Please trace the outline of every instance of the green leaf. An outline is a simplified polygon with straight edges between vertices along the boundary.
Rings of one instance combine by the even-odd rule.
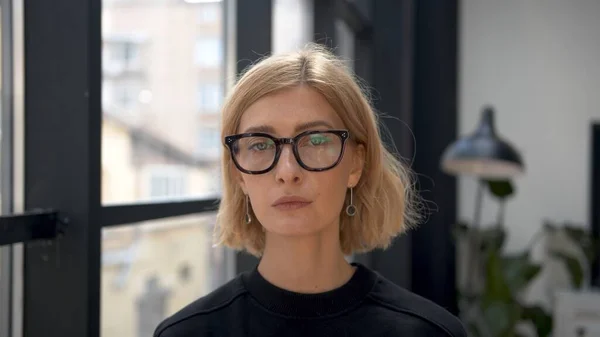
[[[510,196],[514,193],[514,189],[512,183],[508,180],[486,180],[487,184],[490,191],[494,196],[500,199],[505,199]]]
[[[571,239],[577,243],[587,243],[590,241],[590,237],[583,228],[580,228],[566,225],[562,228],[569,237]]]
[[[531,307],[524,307],[522,314],[522,319],[530,321],[534,326],[537,332],[537,337],[545,337],[550,336],[552,329],[553,325],[553,321],[552,316],[539,306],[533,306]]]
[[[552,233],[554,233],[557,229],[556,225],[546,220],[543,225],[544,229],[549,232]]]
[[[488,258],[486,262],[486,273],[485,288],[483,296],[483,302],[482,304],[484,308],[495,302],[503,302],[507,303],[511,301],[513,297],[510,288],[506,282],[501,259],[497,251],[490,251],[488,254]]]
[[[516,302],[491,302],[483,311],[483,317],[486,323],[486,330],[489,330],[491,336],[514,336],[516,326],[521,316],[521,308]]]
[[[584,254],[589,262],[593,262],[598,256],[599,243],[593,237],[590,232],[580,227],[575,226],[571,225],[566,225],[562,228],[567,235],[573,242],[577,244]]]
[[[576,289],[580,289],[582,285],[583,281],[583,269],[578,259],[571,256],[565,253],[557,251],[552,251],[550,254],[556,258],[561,259],[565,265],[569,273],[571,280],[572,286],[576,288]]]
[[[507,284],[513,294],[515,294],[530,284],[531,281],[538,275],[541,270],[541,265],[532,263],[529,258],[529,252],[516,255],[509,255],[502,258],[502,266]]]

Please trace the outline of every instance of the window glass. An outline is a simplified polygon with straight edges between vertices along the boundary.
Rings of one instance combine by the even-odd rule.
[[[218,113],[222,103],[223,97],[223,86],[219,83],[200,83],[198,90],[198,109],[200,113],[205,114],[214,114]]]
[[[151,221],[139,224],[105,228],[102,233],[101,306],[101,337],[121,336],[126,337],[145,337],[152,336],[155,328],[162,320],[196,299],[210,292],[230,279],[230,260],[226,255],[227,249],[212,246],[212,235],[215,218],[214,212],[200,215],[187,216]],[[156,179],[161,186],[156,188],[162,192],[179,189],[178,181],[172,184],[166,179]]]
[[[210,198],[218,196],[219,188],[214,179],[220,169],[219,153],[222,147],[219,136],[214,135],[220,131],[219,115],[224,93],[223,1],[147,1],[103,0],[102,25],[103,45],[102,49],[103,59],[102,107],[103,111],[102,140],[102,200],[104,204],[126,203],[171,198]],[[198,139],[212,139],[199,143]]]

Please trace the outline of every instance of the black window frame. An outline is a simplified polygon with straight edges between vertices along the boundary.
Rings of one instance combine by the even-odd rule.
[[[26,109],[25,132],[25,210],[42,208],[57,210],[70,218],[64,235],[53,239],[27,242],[24,249],[23,308],[23,337],[72,336],[95,337],[100,335],[100,318],[101,236],[103,228],[179,216],[215,211],[218,207],[219,199],[193,199],[182,201],[105,205],[101,204],[101,129],[102,125],[101,94],[102,75],[101,68],[101,18],[102,0],[58,0],[50,2],[25,0],[25,104]],[[257,50],[267,55],[270,51],[270,34],[271,0],[240,2],[233,7],[230,0],[225,0],[223,4],[227,20],[231,14],[226,11],[235,8],[235,60],[255,61]],[[231,26],[224,21],[226,38]],[[243,62],[236,62],[238,74]],[[231,45],[226,41],[225,48]]]

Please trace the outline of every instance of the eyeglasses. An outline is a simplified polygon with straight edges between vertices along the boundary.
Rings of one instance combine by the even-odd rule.
[[[331,169],[341,161],[349,134],[348,130],[329,130],[325,131],[306,131],[292,138],[277,138],[265,133],[247,133],[225,136],[225,144],[229,149],[235,165],[242,172],[248,174],[265,174],[275,167],[281,154],[283,145],[288,144],[292,145],[293,153],[299,165],[306,170],[319,172]]]

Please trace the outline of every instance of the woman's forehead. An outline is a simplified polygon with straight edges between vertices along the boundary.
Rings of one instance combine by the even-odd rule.
[[[309,128],[344,128],[344,123],[325,98],[315,90],[308,87],[296,87],[271,94],[261,98],[243,112],[238,129],[239,132],[246,132],[247,129],[255,129],[261,127],[269,127],[276,133],[294,133]]]

